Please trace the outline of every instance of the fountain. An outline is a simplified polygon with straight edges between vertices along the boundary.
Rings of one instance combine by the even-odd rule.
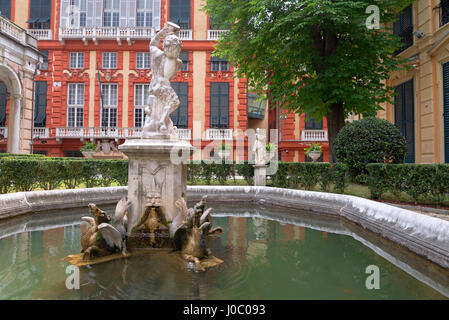
[[[145,249],[174,249],[182,252],[183,258],[194,263],[199,271],[224,262],[212,255],[205,243],[205,237],[221,234],[222,228],[212,229],[211,209],[206,209],[206,196],[192,208],[188,210],[185,198],[186,192],[186,164],[195,149],[189,143],[179,139],[176,130],[169,116],[177,109],[180,103],[176,93],[169,82],[182,66],[182,61],[178,58],[182,47],[179,37],[180,27],[175,24],[168,22],[164,28],[154,36],[150,44],[152,75],[149,92],[149,104],[145,110],[146,116],[142,138],[128,140],[118,148],[129,158],[128,195],[118,203],[114,219],[114,226],[110,224],[110,217],[93,203],[89,205],[94,218],[88,217],[82,218],[91,225],[82,235],[82,254],[69,256],[66,260],[76,265],[94,264],[129,256],[127,249],[131,251]],[[159,49],[160,42],[164,39],[163,50]],[[179,161],[179,154],[183,157],[184,161]]]

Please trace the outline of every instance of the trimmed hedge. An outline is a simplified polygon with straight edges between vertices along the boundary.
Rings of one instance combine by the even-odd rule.
[[[382,195],[387,192],[391,192],[397,196],[401,193],[404,192],[412,198],[415,204],[424,199],[440,205],[445,197],[449,192],[449,164],[370,164],[366,167],[369,174],[367,184],[371,193],[371,198],[376,199],[381,199]]]
[[[0,158],[0,192],[5,193],[13,191],[29,191],[39,188],[46,190],[50,190],[55,189],[63,185],[67,188],[74,188],[84,183],[86,187],[109,186],[115,182],[121,185],[126,185],[128,180],[128,161],[124,160],[102,160],[63,158],[40,157],[37,159],[34,157],[18,157],[14,156]]]
[[[299,188],[307,190],[314,190],[317,185],[323,192],[329,192],[332,184],[333,184],[333,192],[343,193],[347,184],[347,177],[348,169],[346,165],[338,163],[334,164],[326,163],[289,162],[279,162],[278,167],[278,171],[271,178],[272,182],[272,186],[283,188]]]

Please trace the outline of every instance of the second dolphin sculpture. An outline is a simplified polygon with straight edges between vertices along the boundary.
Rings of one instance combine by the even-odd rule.
[[[179,213],[177,217],[173,221],[171,230],[174,238],[175,249],[180,250],[184,259],[188,261],[194,262],[197,270],[204,271],[208,268],[222,263],[223,261],[213,256],[210,249],[207,247],[206,238],[208,236],[221,234],[223,231],[221,227],[212,228],[212,218],[210,214],[211,208],[205,210],[207,196],[204,196],[201,201],[192,208],[188,209],[184,198],[179,199],[176,203]]]

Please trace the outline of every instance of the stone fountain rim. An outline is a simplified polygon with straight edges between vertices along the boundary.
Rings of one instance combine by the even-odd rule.
[[[443,220],[386,204],[353,196],[298,190],[267,187],[235,186],[187,186],[187,196],[190,201],[197,201],[204,195],[208,195],[209,203],[224,203],[249,202],[261,205],[282,207],[300,210],[307,210],[317,214],[330,215],[346,219],[402,246],[407,248],[411,251],[432,261],[445,268],[449,268],[449,221]],[[120,198],[127,195],[127,187],[106,187],[100,188],[23,192],[0,195],[0,220],[31,213],[61,209],[75,208],[84,206],[91,202],[101,205],[114,204],[118,202]]]

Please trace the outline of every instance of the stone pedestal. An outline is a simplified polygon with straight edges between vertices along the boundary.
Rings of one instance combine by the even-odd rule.
[[[128,191],[128,200],[132,202],[128,217],[128,234],[132,230],[145,210],[145,204],[156,199],[158,203],[164,210],[168,222],[173,220],[178,213],[174,203],[186,193],[187,166],[181,162],[181,154],[184,154],[184,159],[188,160],[194,149],[188,142],[179,140],[137,139],[130,139],[118,148],[129,158]],[[175,156],[172,160],[172,149]]]
[[[267,166],[265,165],[255,165],[254,168],[254,185],[257,186],[266,186],[266,174]]]

